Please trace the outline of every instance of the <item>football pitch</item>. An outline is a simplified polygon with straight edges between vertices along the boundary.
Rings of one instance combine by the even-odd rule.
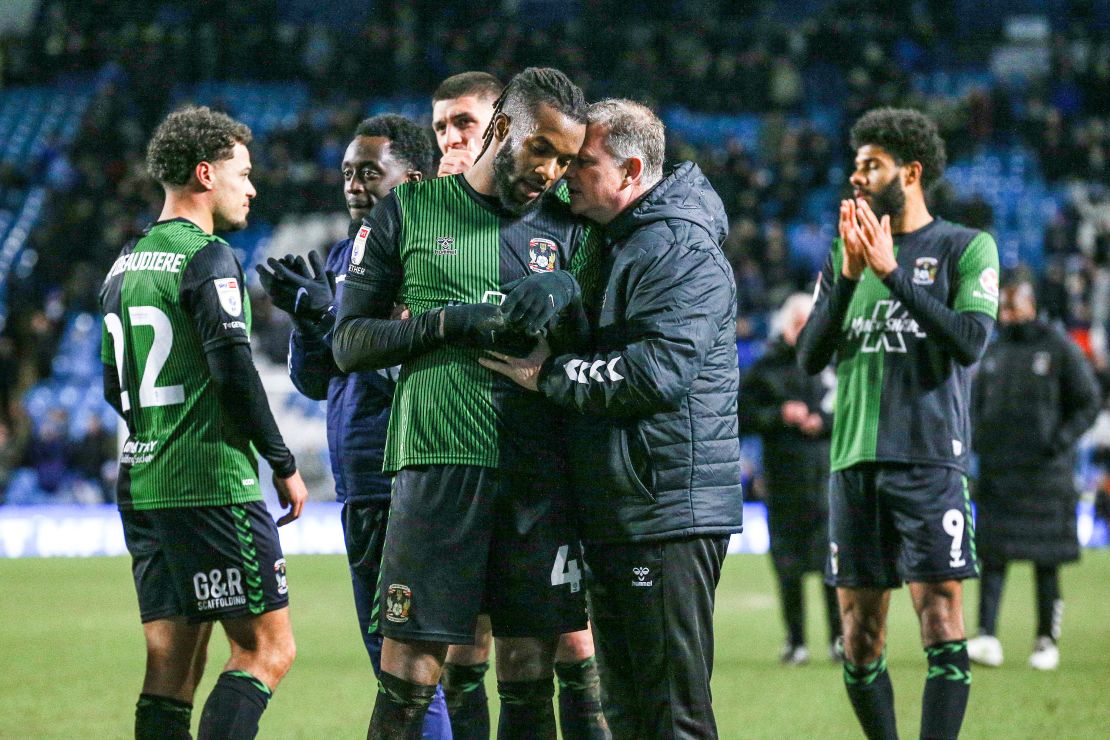
[[[130,738],[144,661],[142,640],[128,561],[124,558],[0,560],[0,738]],[[1027,564],[1012,566],[1003,603],[999,636],[1007,654],[1003,668],[976,668],[963,738],[1106,738],[1110,722],[1110,627],[1110,551],[1088,551],[1081,562],[1063,570],[1062,585],[1066,605],[1059,671],[1039,674],[1026,664],[1034,635],[1032,571]],[[734,555],[727,559],[716,609],[715,706],[722,738],[848,738],[860,736],[843,688],[839,668],[826,661],[816,578],[808,584],[809,635],[814,661],[806,667],[782,667],[776,662],[782,636],[769,560],[764,556]],[[294,626],[298,645],[298,659],[262,719],[260,738],[363,738],[376,687],[358,635],[344,560],[336,556],[292,556],[288,566]],[[916,738],[925,663],[907,593],[900,591],[892,602],[888,660],[895,688],[900,735]],[[199,701],[203,702],[228,652],[217,629]],[[971,585],[965,609],[973,630],[977,586]],[[199,706],[193,711],[194,731],[200,714]]]

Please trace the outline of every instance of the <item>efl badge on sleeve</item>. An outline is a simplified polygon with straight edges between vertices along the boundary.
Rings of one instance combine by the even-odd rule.
[[[556,243],[546,238],[537,237],[531,239],[529,243],[529,269],[534,272],[549,272],[558,269],[558,249]]]
[[[979,279],[980,286],[989,298],[997,299],[999,295],[999,279],[997,271],[992,267],[988,267],[981,272]]]
[[[361,264],[365,251],[366,242],[371,228],[367,225],[363,224],[359,229],[353,242],[352,263],[357,265]]]
[[[391,584],[388,588],[386,595],[385,616],[389,621],[396,623],[404,623],[408,621],[412,602],[412,591],[408,586],[401,584]]]
[[[231,316],[240,316],[242,309],[242,300],[237,278],[224,278],[213,280],[216,289],[219,301],[223,309]]]
[[[912,279],[915,284],[926,286],[935,284],[938,266],[938,262],[936,258],[928,257],[921,257],[916,260]]]

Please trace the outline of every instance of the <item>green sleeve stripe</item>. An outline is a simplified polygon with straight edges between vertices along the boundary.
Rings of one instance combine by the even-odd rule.
[[[838,280],[842,272],[843,255],[842,240],[838,237],[834,239],[831,253],[834,271],[833,280]]]

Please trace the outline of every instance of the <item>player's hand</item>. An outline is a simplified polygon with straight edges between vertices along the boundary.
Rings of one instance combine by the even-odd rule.
[[[862,232],[856,219],[856,208],[854,200],[849,199],[841,201],[839,216],[838,229],[842,244],[842,263],[841,272],[844,277],[857,282],[861,277],[866,264],[864,253]]]
[[[261,264],[257,264],[255,268],[259,276],[262,287],[271,299],[275,307],[289,314],[293,314],[298,290],[297,284],[274,272]],[[288,255],[280,261],[270,258],[269,263],[285,264],[288,259],[292,265],[293,255]]]
[[[298,471],[294,471],[292,475],[283,479],[274,474],[273,481],[282,508],[290,510],[277,520],[277,526],[281,527],[299,518],[301,514],[308,495],[307,489]]]
[[[499,306],[487,303],[468,304],[447,306],[442,309],[440,327],[441,335],[448,343],[482,349],[496,349],[511,355],[523,357],[529,354],[535,346],[536,338],[508,325]]]
[[[578,290],[578,284],[569,272],[557,270],[552,272],[535,273],[508,283],[502,289],[506,296],[501,305],[501,311],[510,325],[517,327],[530,334],[535,334],[543,330],[551,319],[571,303]]]
[[[267,262],[275,276],[280,277],[282,281],[296,286],[292,314],[298,318],[312,320],[318,320],[334,303],[335,285],[335,274],[325,270],[322,258],[316,251],[310,251],[307,264],[303,257],[288,255],[280,261],[270,258]]]
[[[864,256],[867,263],[881,280],[898,268],[893,249],[894,245],[889,215],[884,215],[880,221],[865,200],[857,198],[856,217],[863,239]]]
[[[809,410],[807,406],[804,402],[796,400],[791,400],[783,403],[781,409],[781,416],[783,423],[789,426],[802,426],[809,414]]]
[[[470,169],[474,162],[474,153],[465,148],[455,148],[449,150],[443,154],[438,168],[437,177],[463,173]]]
[[[800,429],[804,435],[816,437],[821,434],[824,428],[824,423],[822,418],[819,414],[811,413],[804,419],[800,425]]]
[[[390,320],[402,320],[402,321],[411,319],[412,315],[411,311],[407,305],[402,303],[395,304],[390,315]]]
[[[487,351],[488,357],[481,357],[477,360],[482,366],[505,376],[527,390],[538,391],[538,375],[543,364],[551,355],[551,351],[546,339],[543,335],[538,335],[535,348],[525,357],[515,357],[494,351]]]

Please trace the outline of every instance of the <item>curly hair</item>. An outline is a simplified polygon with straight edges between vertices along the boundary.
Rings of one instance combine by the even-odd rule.
[[[178,187],[186,185],[200,161],[215,162],[231,158],[235,143],[247,145],[253,140],[249,127],[220,112],[204,107],[189,106],[170,113],[157,127],[148,146],[146,158],[147,169],[157,181],[165,186]]]
[[[944,170],[947,160],[944,141],[939,134],[935,123],[926,115],[914,109],[878,108],[865,113],[852,127],[850,134],[850,145],[855,150],[868,144],[879,146],[891,155],[899,166],[911,162],[919,162],[922,167],[922,185],[927,191],[938,181]]]
[[[390,141],[393,155],[427,178],[432,172],[433,146],[424,128],[404,116],[393,114],[382,114],[363,120],[356,128],[354,136],[374,136],[386,138]]]

